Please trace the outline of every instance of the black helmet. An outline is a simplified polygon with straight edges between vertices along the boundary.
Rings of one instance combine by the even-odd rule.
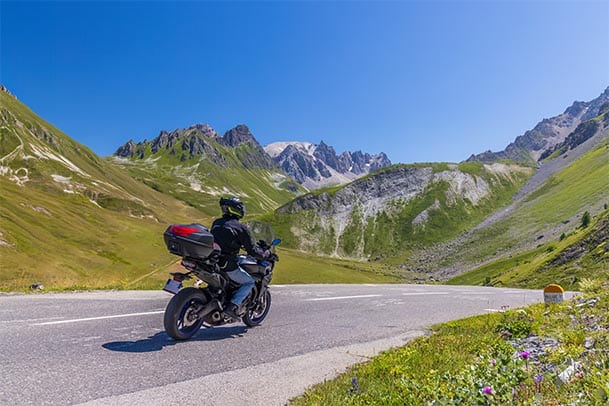
[[[239,198],[235,197],[228,198],[221,198],[219,203],[221,208],[224,215],[229,215],[235,217],[239,219],[243,218],[245,214],[245,207],[243,203]]]

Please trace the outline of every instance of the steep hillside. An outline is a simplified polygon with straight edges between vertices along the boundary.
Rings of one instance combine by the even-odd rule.
[[[576,287],[577,278],[591,276],[606,263],[604,257],[595,257],[594,253],[606,236],[606,209],[609,203],[609,127],[606,122],[593,137],[577,148],[585,147],[587,143],[602,140],[564,169],[557,172],[539,187],[520,197],[500,219],[463,235],[441,247],[435,247],[434,255],[429,252],[420,258],[423,263],[439,266],[448,277],[472,268],[477,268],[453,279],[455,283],[475,283],[502,284],[510,286],[540,286],[549,280],[559,281],[569,287]],[[598,220],[595,226],[581,229],[582,217],[586,211]],[[565,159],[561,154],[553,161]]]
[[[544,119],[533,128],[517,138],[502,151],[498,152],[487,151],[483,153],[470,156],[467,161],[493,162],[505,159],[512,160],[516,162],[532,164],[548,156],[582,123],[598,116],[602,106],[609,101],[609,86],[600,96],[589,102],[576,101],[561,114],[551,118]]]
[[[289,246],[310,252],[342,257],[379,259],[395,257],[407,257],[410,251],[439,241],[443,241],[474,225],[487,215],[508,202],[530,175],[531,169],[501,164],[486,165],[479,163],[445,164],[394,165],[382,169],[342,187],[309,193],[276,210],[274,215],[265,217],[284,238]]]
[[[557,283],[568,289],[579,289],[578,284],[586,279],[606,281],[609,277],[609,211],[605,210],[597,216],[589,226],[584,228],[581,224],[567,234],[563,234],[555,241],[540,245],[536,248],[490,262],[471,271],[453,278],[447,283],[457,285],[468,284],[536,288],[542,288],[551,283]]]
[[[119,148],[112,159],[113,163],[123,168],[136,178],[153,188],[181,200],[211,216],[218,214],[218,200],[220,196],[235,195],[244,200],[249,213],[260,213],[274,209],[292,199],[303,190],[300,186],[278,168],[272,160],[265,152],[245,125],[239,125],[220,136],[208,124],[199,124],[186,128],[170,132],[162,131],[154,140],[136,143],[131,140]]]
[[[301,142],[276,142],[266,146],[265,150],[283,170],[303,186],[311,190],[344,184],[380,168],[391,165],[390,159],[383,153],[372,155],[360,151],[352,152],[346,151],[338,156],[333,148],[321,141],[319,145]]]
[[[201,219],[201,213],[177,200],[159,193],[136,181],[97,156],[91,151],[36,115],[9,93],[0,90],[0,202],[0,290],[23,289],[33,283],[41,283],[48,288],[120,286],[136,281],[140,277],[175,260],[166,252],[162,239],[162,233],[168,222]]]

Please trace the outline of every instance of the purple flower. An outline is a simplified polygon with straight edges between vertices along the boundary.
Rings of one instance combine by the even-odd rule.
[[[358,392],[359,390],[359,383],[357,377],[352,377],[351,382],[352,382],[352,386],[349,390],[349,392],[350,394],[354,394]]]
[[[495,359],[494,358],[491,362],[492,367],[493,366],[496,366],[497,363]]]
[[[529,358],[530,354],[528,351],[523,351],[519,353],[519,357],[520,357],[526,360],[527,359]]]
[[[492,395],[493,393],[493,391],[491,387],[489,386],[485,386],[482,390],[483,393],[487,395]]]
[[[534,382],[538,384],[542,382],[543,380],[543,375],[541,374],[539,374],[534,377]]]

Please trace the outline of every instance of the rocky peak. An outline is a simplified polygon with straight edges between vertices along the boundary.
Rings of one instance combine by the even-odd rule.
[[[227,131],[219,140],[221,144],[226,146],[235,147],[242,144],[249,144],[255,146],[261,146],[254,137],[249,128],[245,124],[241,124]]]
[[[236,150],[237,157],[245,167],[249,169],[254,168],[274,169],[277,165],[269,155],[264,150],[255,138],[248,127],[246,125],[240,124],[226,132],[222,137],[218,138],[218,141],[221,145],[233,148]],[[244,145],[249,146],[249,148],[239,148]]]
[[[324,162],[328,166],[338,171],[341,171],[339,160],[333,147],[329,146],[322,140],[315,150],[314,152],[314,156]]]
[[[380,152],[380,153],[372,157],[370,170],[373,171],[381,168],[387,166],[391,165],[391,162],[387,155],[383,152]]]
[[[131,139],[126,143],[118,148],[114,154],[116,156],[120,157],[129,158],[134,156],[136,152],[136,146],[135,142]]]
[[[163,129],[156,138],[152,142],[151,149],[154,154],[164,149],[171,149],[177,142],[180,137],[180,130],[175,130],[169,133]]]
[[[565,110],[564,114],[567,114],[573,116],[578,116],[582,111],[586,109],[587,105],[587,103],[579,101],[575,101],[572,105]]]
[[[609,100],[609,86],[599,97],[588,102],[576,101],[561,114],[550,118],[546,118],[541,121],[532,129],[519,136],[502,151],[496,152],[487,151],[483,153],[471,156],[466,160],[471,161],[492,162],[503,159],[509,159],[517,162],[532,163],[544,157],[558,145],[562,143],[580,124],[597,116],[602,105]]]
[[[191,126],[184,130],[187,132],[193,133],[194,132],[200,132],[204,137],[211,138],[215,138],[219,136],[219,134],[208,124],[196,124]]]

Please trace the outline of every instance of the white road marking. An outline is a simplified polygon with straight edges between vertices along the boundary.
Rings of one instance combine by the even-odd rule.
[[[103,316],[87,318],[66,320],[54,321],[50,322],[38,323],[32,324],[32,326],[36,326],[51,325],[71,323],[86,321],[98,320],[107,319],[128,317],[146,315],[156,314],[160,314],[164,313],[164,309],[159,311],[146,312],[138,313],[125,314],[119,315]]]
[[[448,292],[412,292],[408,293],[402,293],[402,295],[407,296],[426,295],[446,295],[450,293]]]
[[[360,298],[379,297],[383,295],[379,294],[372,294],[370,295],[362,295],[350,296],[330,297],[316,298],[310,299],[305,300],[307,301],[321,301],[336,300],[349,299]]]
[[[12,323],[25,323],[43,320],[49,320],[60,319],[61,317],[48,317],[44,318],[25,319],[17,320],[8,320],[0,321],[0,323],[7,323],[5,324]]]

